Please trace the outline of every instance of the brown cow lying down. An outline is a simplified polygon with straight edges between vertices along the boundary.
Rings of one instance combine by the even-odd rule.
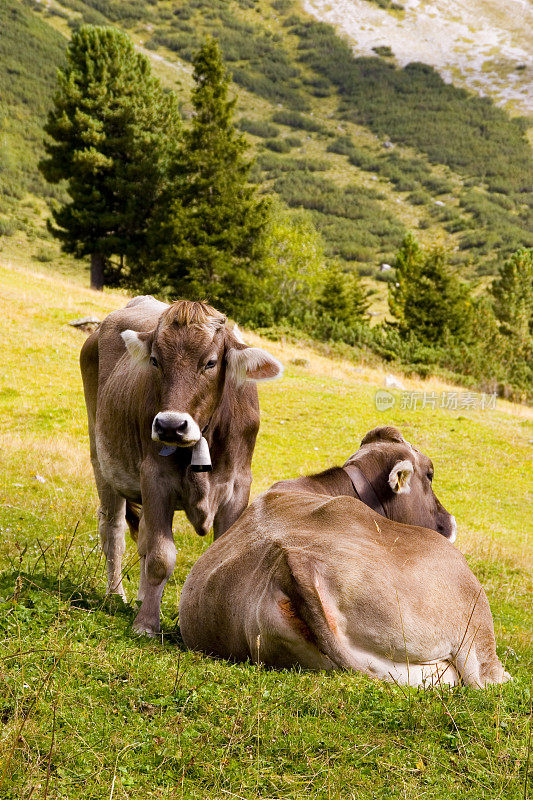
[[[318,475],[278,483],[254,501],[226,534],[212,544],[191,570],[183,588],[179,611],[182,636],[187,647],[227,658],[259,662],[273,667],[301,666],[308,669],[348,669],[404,684],[419,685],[466,683],[478,687],[508,679],[496,654],[493,622],[486,595],[464,559],[448,540],[455,536],[455,522],[433,495],[431,461],[412,447],[394,428],[379,428],[369,433],[344,468],[333,468]],[[379,505],[384,515],[368,506]],[[369,505],[356,498],[361,492]]]
[[[141,571],[138,598],[142,604],[134,624],[135,631],[152,635],[159,630],[160,603],[165,583],[173,570],[176,557],[172,531],[174,510],[184,510],[198,534],[205,535],[213,525],[215,538],[228,529],[248,504],[251,477],[251,461],[259,424],[259,404],[255,381],[278,377],[282,370],[281,364],[264,350],[246,346],[226,325],[226,318],[210,306],[199,302],[179,301],[169,306],[150,297],[137,297],[124,308],[110,314],[84,344],[80,359],[88,416],[92,463],[100,501],[99,528],[102,546],[107,559],[108,593],[124,594],[121,570],[126,519],[137,538]]]

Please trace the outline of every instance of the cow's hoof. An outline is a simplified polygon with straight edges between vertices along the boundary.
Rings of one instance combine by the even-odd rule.
[[[153,638],[159,635],[160,631],[159,625],[155,625],[145,621],[136,619],[133,624],[133,632],[141,636],[145,636]]]

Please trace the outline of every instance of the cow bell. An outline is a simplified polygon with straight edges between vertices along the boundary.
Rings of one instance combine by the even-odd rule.
[[[206,439],[202,436],[192,450],[191,466],[191,470],[197,472],[211,471],[212,469],[209,447]]]

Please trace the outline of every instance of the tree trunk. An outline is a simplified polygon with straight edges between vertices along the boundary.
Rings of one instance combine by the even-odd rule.
[[[91,260],[90,283],[92,289],[102,290],[104,285],[104,274],[105,256],[99,253],[91,253]]]

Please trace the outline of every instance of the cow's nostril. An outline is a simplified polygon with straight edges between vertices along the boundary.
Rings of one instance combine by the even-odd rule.
[[[186,419],[176,425],[176,430],[178,433],[182,433],[186,430],[188,425],[188,421]]]
[[[154,422],[154,430],[157,434],[161,434],[163,432],[164,428],[163,426],[157,418]]]

